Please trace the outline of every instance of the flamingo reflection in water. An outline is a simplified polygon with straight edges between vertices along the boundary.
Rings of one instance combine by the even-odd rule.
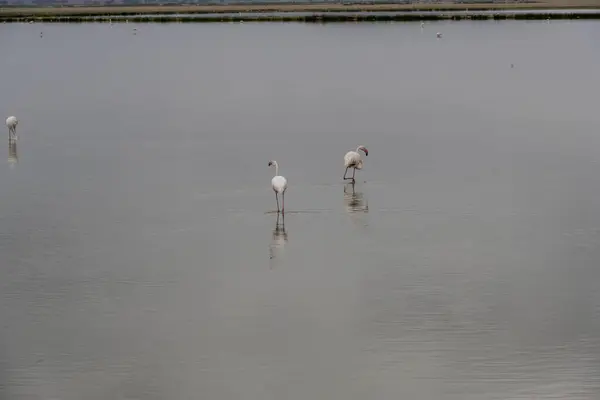
[[[17,142],[13,140],[9,140],[9,151],[8,162],[10,166],[10,168],[14,168],[15,164],[18,164]]]
[[[368,211],[368,201],[365,201],[363,192],[356,192],[354,183],[344,184],[344,199],[346,207],[346,210],[350,213],[362,212],[367,213]],[[350,191],[348,187],[352,187]]]
[[[269,246],[269,250],[270,260],[273,260],[280,253],[282,253],[286,242],[288,241],[288,236],[285,227],[285,215],[281,213],[281,224],[280,221],[280,214],[278,213],[276,222],[275,227],[272,232],[272,241]]]

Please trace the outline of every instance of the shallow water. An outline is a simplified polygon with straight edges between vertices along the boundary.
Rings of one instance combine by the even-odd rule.
[[[19,116],[17,148],[4,141],[6,162],[0,171],[0,398],[13,399],[345,399],[597,399],[600,395],[600,178],[600,114],[597,109],[600,30],[599,22],[448,22],[420,24],[163,24],[125,25],[0,25],[1,111]],[[355,187],[341,183],[343,153],[362,144],[370,150]],[[275,158],[288,182],[285,221],[277,219],[267,162]]]

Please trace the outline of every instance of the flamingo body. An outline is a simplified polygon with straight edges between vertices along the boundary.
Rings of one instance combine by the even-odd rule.
[[[287,181],[285,177],[281,176],[274,176],[271,181],[272,187],[275,192],[279,194],[283,194],[287,188]]]
[[[18,124],[18,120],[15,116],[11,116],[7,118],[6,123],[7,128],[8,126],[9,132],[9,139],[16,139],[16,128]]]
[[[356,169],[361,170],[363,166],[363,161],[359,153],[355,151],[348,151],[344,157],[344,166],[347,168],[351,168],[351,167]]]

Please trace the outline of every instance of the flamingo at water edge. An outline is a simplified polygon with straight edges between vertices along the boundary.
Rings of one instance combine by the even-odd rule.
[[[16,133],[16,128],[18,124],[18,120],[15,116],[11,116],[7,118],[6,123],[7,128],[8,126],[9,132],[9,140],[15,139],[17,138]]]
[[[284,213],[284,198],[285,192],[287,188],[287,180],[282,176],[278,175],[278,163],[272,160],[268,162],[268,167],[275,166],[275,175],[272,179],[271,184],[276,196],[277,206],[278,212]],[[279,193],[282,197],[282,206],[280,212],[279,203]]]
[[[368,152],[367,148],[361,145],[357,147],[356,151],[348,151],[344,157],[344,165],[346,168],[343,179],[345,180],[350,179],[355,182],[354,176],[357,169],[361,170],[363,166],[363,161],[359,152],[362,150],[366,156],[368,156]],[[347,178],[346,175],[349,168],[353,168],[353,176]]]

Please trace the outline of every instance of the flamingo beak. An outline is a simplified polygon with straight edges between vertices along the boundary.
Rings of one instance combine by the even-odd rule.
[[[272,164],[271,160],[268,164],[269,167],[272,166],[273,162]]]
[[[368,156],[368,150],[365,148],[363,148],[364,152],[365,152],[365,156]]]

